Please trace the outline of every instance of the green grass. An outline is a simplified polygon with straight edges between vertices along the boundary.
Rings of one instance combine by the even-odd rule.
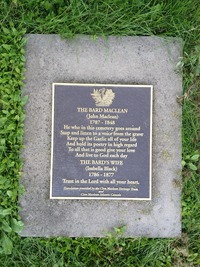
[[[200,144],[199,140],[200,128],[199,122],[200,114],[198,107],[200,96],[199,92],[200,80],[200,9],[199,0],[151,0],[48,0],[0,0],[0,111],[0,246],[0,266],[50,266],[55,267],[68,266],[72,267],[93,266],[133,267],[176,266],[200,266],[200,193],[200,185],[198,159]],[[21,89],[23,85],[24,61],[24,48],[25,42],[23,38],[25,33],[56,33],[66,38],[71,38],[77,34],[88,34],[94,36],[120,35],[119,36],[149,35],[182,37],[184,45],[183,59],[181,63],[183,75],[184,94],[179,100],[183,106],[183,158],[184,166],[183,170],[182,217],[183,234],[181,238],[173,239],[149,239],[145,238],[133,239],[117,238],[115,234],[111,235],[107,238],[20,238],[17,233],[21,230],[22,224],[18,214],[19,208],[17,203],[18,195],[24,190],[18,186],[22,168],[22,162],[20,158],[20,150],[23,145],[23,122],[25,118],[23,107],[27,99],[21,97]]]

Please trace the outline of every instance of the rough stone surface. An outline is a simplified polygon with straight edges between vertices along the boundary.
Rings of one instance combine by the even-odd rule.
[[[26,108],[25,135],[25,148],[22,153],[24,160],[23,176],[22,182],[26,189],[25,194],[20,198],[21,214],[25,227],[21,235],[28,236],[103,236],[115,227],[126,226],[124,236],[133,237],[143,236],[150,237],[174,237],[181,234],[181,210],[180,206],[181,180],[181,108],[176,101],[176,97],[182,93],[182,76],[176,72],[176,65],[180,59],[182,51],[181,41],[177,39],[164,39],[156,37],[110,37],[106,39],[99,38],[95,41],[87,36],[80,36],[72,40],[61,40],[58,35],[27,35],[26,58],[26,83],[23,94],[30,96]],[[99,83],[138,84],[152,84],[154,88],[153,127],[153,182],[152,201],[124,201],[102,200],[49,200],[50,182],[51,114],[51,87],[53,82]]]

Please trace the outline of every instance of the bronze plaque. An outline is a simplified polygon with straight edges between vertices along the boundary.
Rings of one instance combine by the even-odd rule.
[[[51,172],[50,199],[93,199],[128,200],[151,200],[151,184],[152,116],[152,97],[153,89],[151,85],[129,85],[95,84],[68,84],[54,83],[52,97],[52,138],[51,161]]]

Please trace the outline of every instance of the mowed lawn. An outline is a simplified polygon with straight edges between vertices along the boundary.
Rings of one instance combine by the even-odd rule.
[[[200,178],[199,174],[200,134],[200,113],[199,109],[200,95],[200,4],[199,0],[98,0],[0,0],[0,205],[0,266],[5,267],[25,266],[80,267],[106,267],[110,266],[117,267],[153,267],[168,266],[181,267],[200,266]],[[171,239],[122,238],[123,229],[117,228],[105,238],[21,238],[18,234],[24,225],[19,216],[18,196],[25,190],[19,185],[23,163],[20,157],[20,151],[23,146],[23,129],[25,116],[24,107],[28,97],[21,97],[24,80],[25,52],[24,48],[26,41],[24,37],[25,33],[46,34],[59,34],[64,38],[72,38],[77,34],[85,34],[90,35],[94,38],[111,35],[118,36],[146,36],[179,37],[183,39],[183,56],[177,66],[177,70],[183,74],[183,95],[176,99],[183,108],[183,123],[182,140],[183,146],[182,219],[182,237]]]

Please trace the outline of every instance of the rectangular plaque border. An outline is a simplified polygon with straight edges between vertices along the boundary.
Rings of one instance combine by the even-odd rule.
[[[56,83],[52,83],[52,116],[51,137],[51,157],[50,178],[50,199],[59,199],[66,200],[64,199],[73,200],[118,200],[137,201],[144,200],[148,201],[152,200],[152,125],[153,121],[152,117],[153,109],[153,85],[144,85],[116,84],[105,84],[93,83],[89,84],[85,83],[58,83],[54,82]],[[53,150],[54,130],[54,101],[55,89],[55,85],[63,85],[88,86],[102,86],[123,87],[133,87],[150,88],[151,92],[150,103],[150,146],[149,167],[150,165],[149,172],[149,198],[114,198],[100,197],[96,198],[94,197],[53,197],[52,194],[52,186],[53,166]]]

